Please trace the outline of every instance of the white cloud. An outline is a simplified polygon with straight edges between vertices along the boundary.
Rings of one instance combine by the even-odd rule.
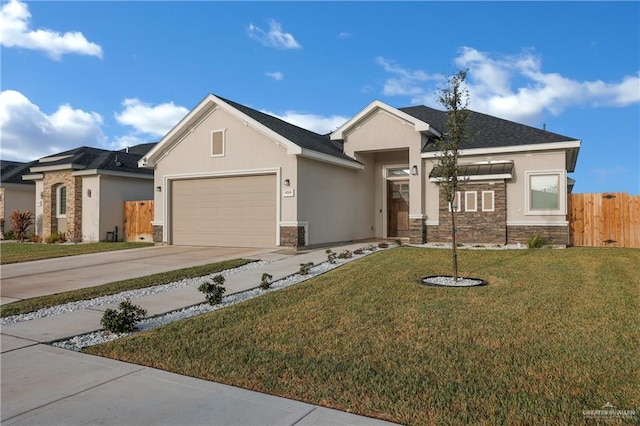
[[[640,102],[640,74],[633,76],[625,76],[621,82],[585,81],[575,80],[557,73],[543,73],[541,58],[527,50],[517,55],[493,55],[468,47],[463,47],[454,61],[457,67],[468,70],[467,88],[470,94],[470,108],[482,112],[519,122],[533,124],[537,123],[545,112],[558,115],[571,106],[584,105],[626,106]],[[383,87],[383,94],[391,96],[411,96],[411,103],[420,103],[441,108],[435,101],[436,86],[430,85],[428,81],[437,79],[423,71],[410,71],[383,58],[378,58],[376,62],[392,75],[387,79]]]
[[[344,39],[352,37],[352,34],[348,32],[343,32],[345,31],[341,32],[337,35],[337,38],[342,39]]]
[[[190,111],[186,108],[181,106],[177,106],[172,102],[160,104],[153,106],[150,104],[144,103],[138,99],[125,99],[122,104],[125,109],[120,113],[116,113],[115,118],[121,124],[130,126],[134,128],[135,134],[128,137],[144,134],[157,137],[162,137]]]
[[[287,111],[282,115],[263,110],[264,113],[274,116],[292,124],[320,134],[325,134],[333,131],[346,122],[350,118],[337,115],[326,117],[320,115],[307,113],[301,113],[293,111]]]
[[[2,130],[0,138],[0,157],[9,160],[27,161],[81,146],[102,146],[106,140],[101,128],[103,121],[99,114],[76,109],[66,104],[59,106],[55,112],[49,115],[41,111],[39,107],[21,93],[13,90],[0,91],[0,126]]]
[[[265,75],[274,79],[278,81],[280,81],[284,79],[284,76],[282,72],[278,71],[274,72],[267,72]]]
[[[284,49],[297,49],[302,47],[295,39],[292,34],[284,32],[280,23],[274,20],[269,20],[269,30],[265,31],[251,23],[247,29],[249,36],[266,46]]]
[[[63,34],[47,29],[40,29],[34,30],[30,29],[31,16],[27,4],[16,0],[12,0],[3,5],[0,11],[0,45],[7,47],[15,47],[43,51],[57,61],[65,54],[78,54],[96,56],[102,59],[102,48],[98,45],[88,41],[81,32],[67,32]]]

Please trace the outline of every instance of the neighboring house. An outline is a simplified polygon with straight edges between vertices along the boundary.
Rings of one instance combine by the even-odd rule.
[[[137,163],[143,155],[154,144],[144,144],[119,151],[112,151],[88,147],[82,147],[41,158],[31,165],[30,173],[23,178],[35,182],[36,233],[46,239],[54,233],[65,233],[68,239],[75,241],[96,241],[105,240],[108,232],[113,232],[118,228],[118,239],[122,240],[122,234],[124,219],[124,201],[153,199],[153,171],[137,167]]]
[[[296,247],[374,238],[408,238],[411,243],[450,241],[449,208],[439,191],[434,142],[445,130],[447,113],[422,106],[397,109],[378,101],[373,102],[330,135],[320,135],[295,126],[269,115],[214,95],[208,95],[138,163],[155,171],[154,241],[182,245],[254,246],[259,247],[288,246]],[[472,145],[463,148],[460,158],[468,182],[458,199],[460,240],[469,243],[492,244],[523,243],[533,234],[545,235],[555,244],[568,245],[569,228],[566,216],[568,185],[567,173],[574,170],[580,145],[578,140],[472,111],[468,128],[474,137]]]
[[[4,222],[4,227],[3,231],[8,231],[12,226],[10,218],[13,212],[17,210],[21,212],[28,210],[33,213],[35,212],[35,184],[31,181],[26,181],[22,179],[22,175],[29,173],[29,167],[34,163],[28,163],[12,161],[0,160],[0,217]]]

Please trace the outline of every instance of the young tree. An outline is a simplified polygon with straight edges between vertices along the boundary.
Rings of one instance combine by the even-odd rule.
[[[440,139],[436,142],[436,146],[439,151],[435,167],[439,170],[440,188],[449,206],[451,223],[453,274],[454,280],[458,281],[458,266],[456,214],[460,206],[456,205],[456,195],[461,189],[465,182],[460,176],[458,161],[460,147],[471,140],[467,127],[469,115],[468,105],[469,101],[469,93],[465,86],[467,71],[460,70],[451,76],[447,76],[447,86],[439,91],[438,102],[446,109],[448,117],[446,128]]]

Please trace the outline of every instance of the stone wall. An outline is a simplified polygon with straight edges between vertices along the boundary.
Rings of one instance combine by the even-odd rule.
[[[409,240],[410,244],[422,244],[426,242],[427,229],[424,222],[424,219],[409,219]]]
[[[570,244],[569,233],[569,225],[564,226],[507,226],[507,244],[527,244],[527,240],[534,235],[538,234],[545,238],[552,245],[566,246]]]
[[[493,183],[467,183],[461,192],[459,210],[456,215],[457,227],[457,236],[458,242],[472,244],[505,244],[507,240],[506,213],[506,185],[503,181]],[[440,191],[439,208],[439,225],[427,225],[426,230],[426,241],[431,242],[451,242],[451,215],[448,204],[442,191]],[[482,191],[494,191],[494,211],[483,211],[482,200]],[[476,211],[467,211],[465,200],[465,192],[476,192]]]
[[[57,188],[64,185],[67,189],[66,198],[66,224],[67,229],[66,234],[68,240],[75,241],[82,241],[82,178],[72,176],[70,170],[65,171],[45,172],[43,178],[43,233],[42,237],[46,239],[54,233],[58,231],[58,219],[56,218],[57,198]]]
[[[163,243],[163,225],[152,225],[152,238],[154,243]]]
[[[280,246],[297,247],[303,247],[305,244],[305,230],[304,226],[280,226]]]

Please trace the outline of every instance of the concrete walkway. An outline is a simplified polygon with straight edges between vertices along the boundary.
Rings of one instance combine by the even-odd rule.
[[[1,333],[1,424],[55,424],[76,425],[95,424],[248,425],[274,424],[281,425],[339,425],[390,424],[381,421],[221,384],[187,377],[154,369],[60,349],[44,344],[53,341],[100,329],[100,320],[105,309],[116,305],[106,305],[95,308],[3,326]],[[318,263],[326,260],[325,248],[302,253],[278,252],[271,250],[245,251],[239,256],[229,253],[230,257],[250,257],[270,260],[269,264],[228,277],[225,286],[228,294],[257,287],[264,272],[271,273],[274,281],[298,271],[301,263],[311,262]],[[203,295],[194,288],[189,287],[131,300],[148,310],[149,316],[203,302]],[[125,271],[135,275],[141,271],[119,267],[121,262],[100,254],[83,256],[80,268],[90,265],[92,269],[103,266],[118,267],[118,279],[127,278]],[[130,253],[130,258],[137,257],[139,264],[167,267],[171,255],[161,259],[160,253],[168,253],[154,248],[145,249],[144,255]],[[34,274],[55,274],[60,284],[71,278],[82,283],[82,278],[75,278],[79,268],[47,272],[33,267]],[[362,243],[332,248],[335,252],[366,246]],[[192,265],[180,263],[169,265],[168,270]],[[15,273],[9,279],[26,278],[28,274]],[[202,263],[216,262],[211,257],[201,256]],[[4,297],[5,271],[3,266],[2,292]]]

